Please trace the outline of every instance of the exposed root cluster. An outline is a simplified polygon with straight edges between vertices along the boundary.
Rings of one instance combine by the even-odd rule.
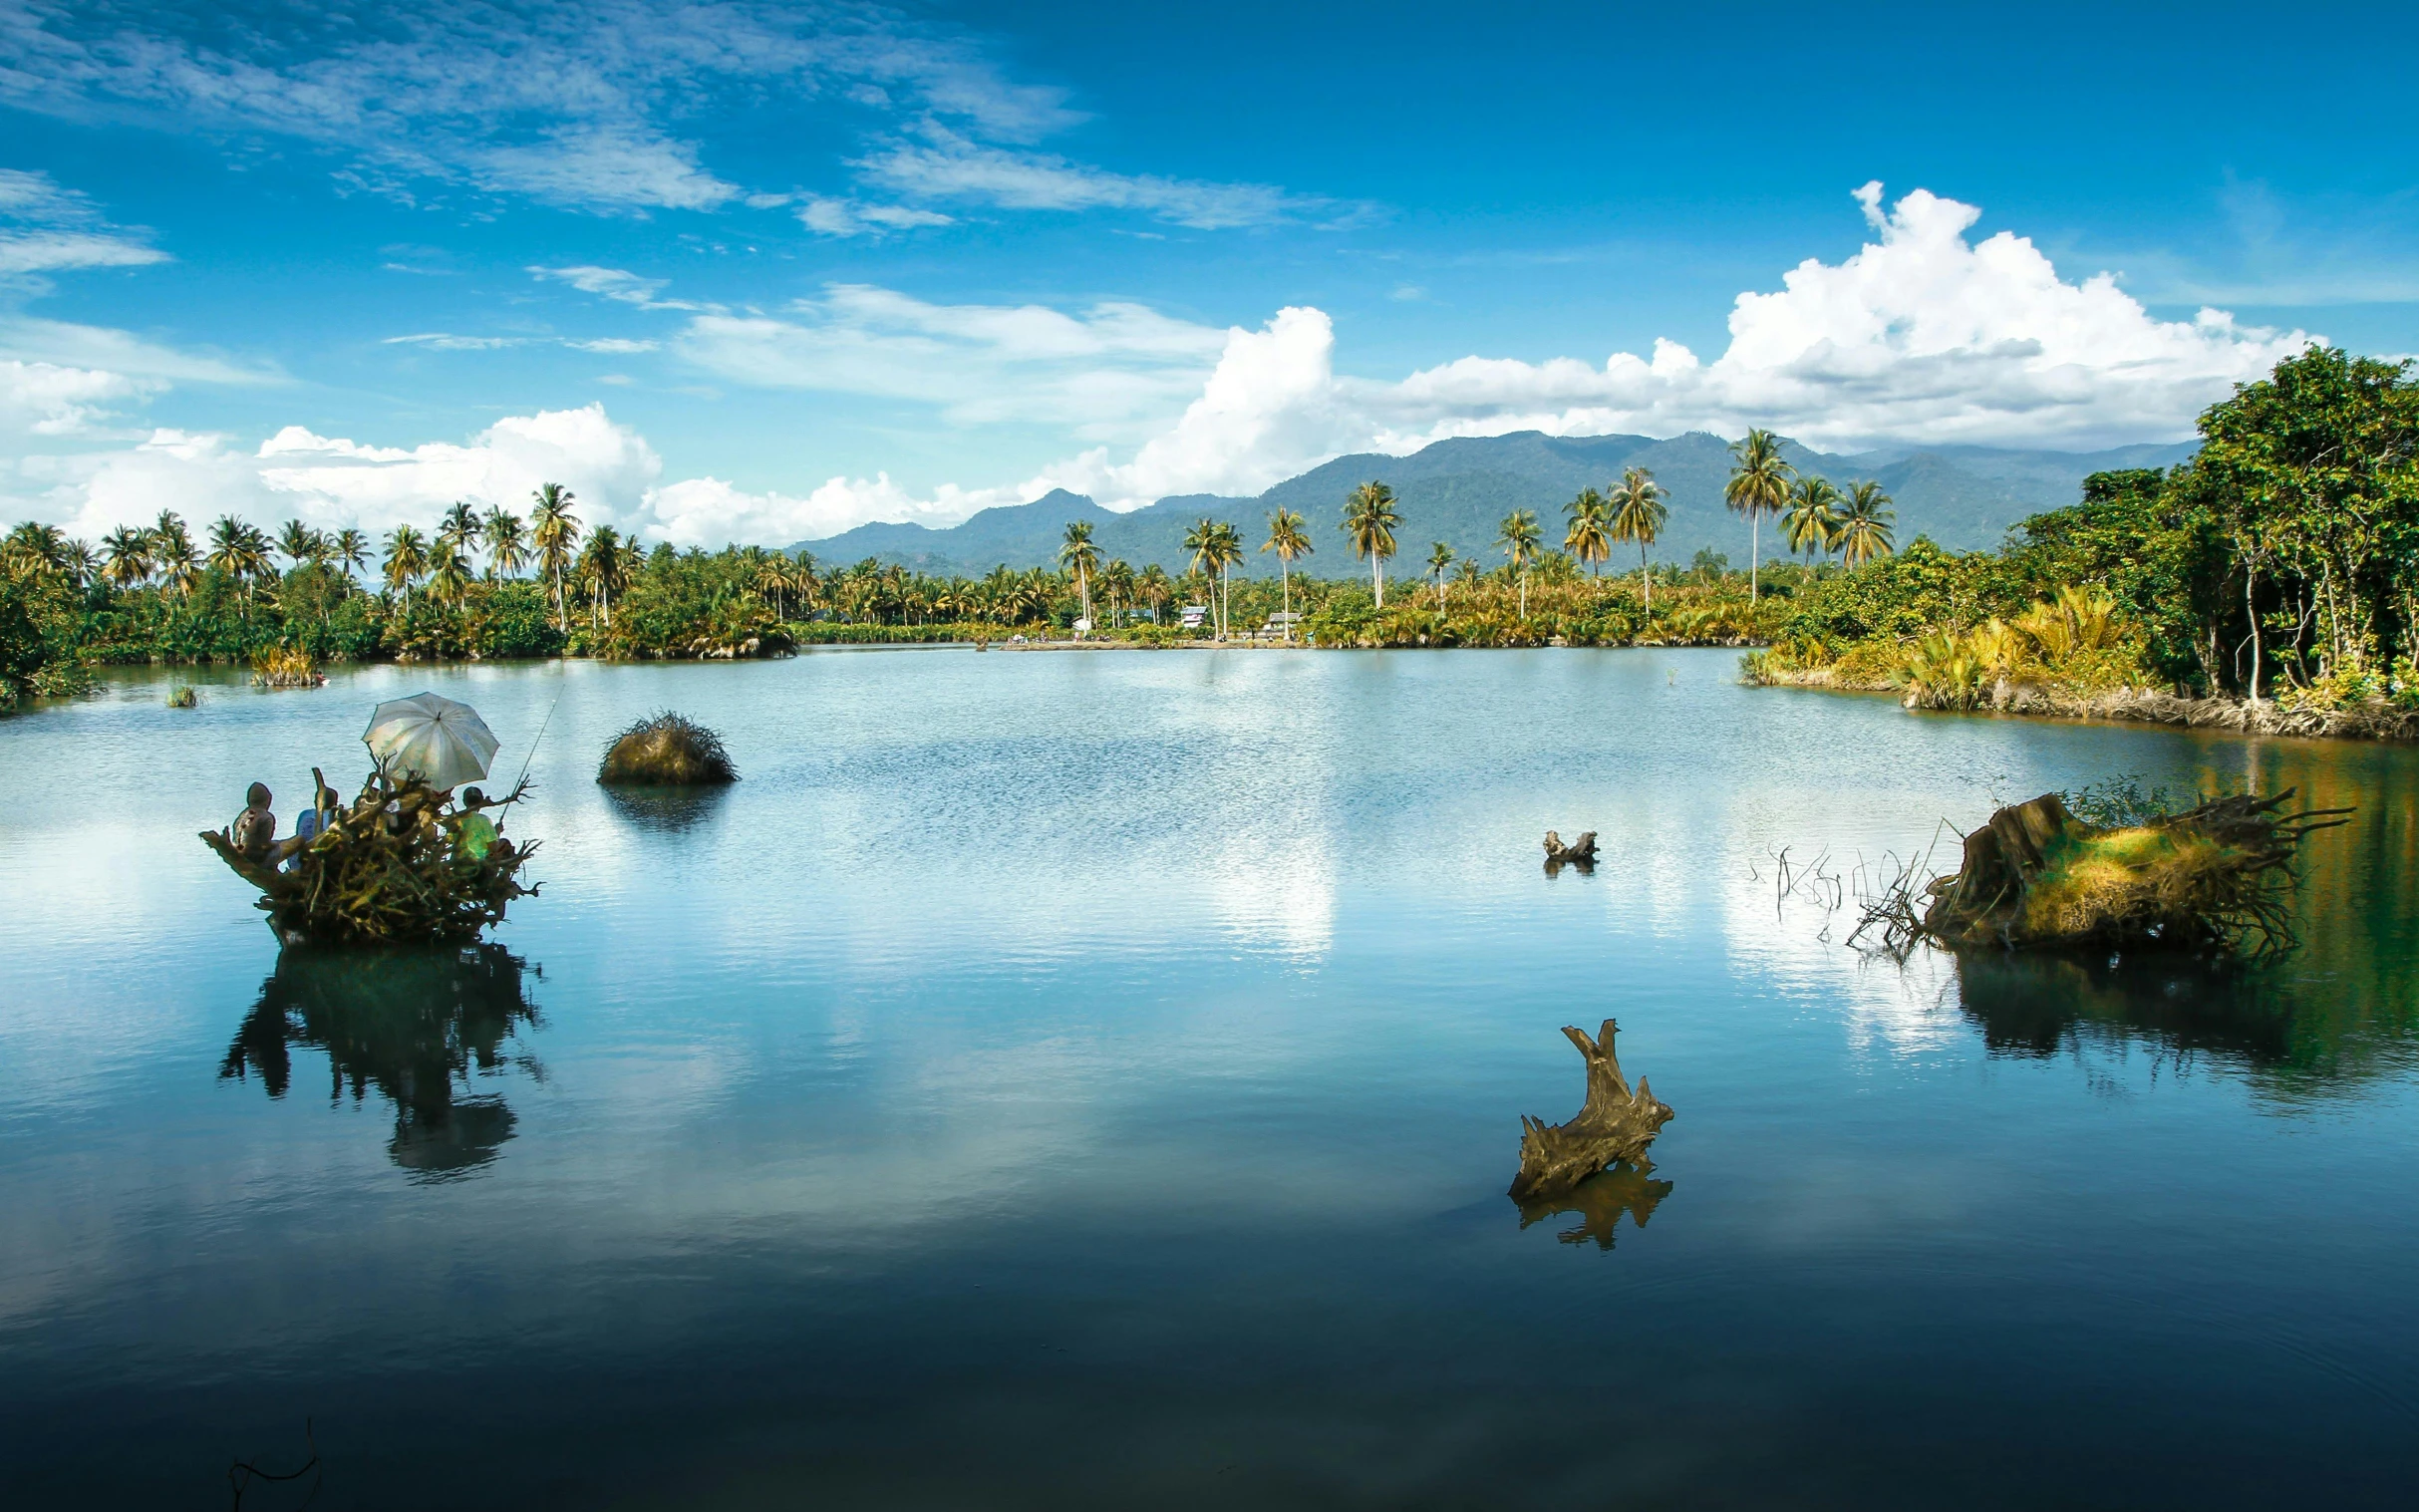
[[[286,858],[242,852],[228,831],[202,832],[202,841],[262,894],[257,905],[268,913],[281,938],[343,944],[398,944],[467,940],[503,918],[512,899],[536,894],[536,884],[522,885],[517,875],[537,846],[496,837],[479,856],[470,816],[416,779],[392,782],[375,774],[351,806],[337,810],[321,832]]]
[[[697,785],[733,782],[739,775],[718,734],[676,713],[665,711],[638,722],[620,734],[606,753],[598,774],[599,783],[638,785]]]
[[[2264,798],[2246,794],[2218,798],[2178,813],[2149,815],[2140,823],[2099,827],[2075,817],[2055,792],[1997,810],[1987,823],[1965,836],[1960,870],[1922,885],[1920,913],[1916,873],[1911,869],[1868,904],[1853,940],[1870,934],[1883,949],[1899,954],[1923,938],[1951,946],[2163,945],[2254,954],[2277,953],[2293,945],[2289,904],[2297,846],[2306,833],[2345,822],[2346,808],[2280,813],[2294,791]]]

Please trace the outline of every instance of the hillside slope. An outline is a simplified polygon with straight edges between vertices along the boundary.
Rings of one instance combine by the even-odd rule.
[[[1091,519],[1102,556],[1179,572],[1187,565],[1181,537],[1204,515],[1233,521],[1253,550],[1242,571],[1256,575],[1275,571],[1274,558],[1257,552],[1271,509],[1296,508],[1309,521],[1317,551],[1306,569],[1334,577],[1357,567],[1339,524],[1345,497],[1360,481],[1382,479],[1395,490],[1402,519],[1396,568],[1415,572],[1437,539],[1491,566],[1501,559],[1495,540],[1500,521],[1515,508],[1536,509],[1551,543],[1560,543],[1564,504],[1586,486],[1604,487],[1630,465],[1649,467],[1667,490],[1670,518],[1653,558],[1683,562],[1707,547],[1742,565],[1749,554],[1747,525],[1721,502],[1731,459],[1727,442],[1704,432],[1663,440],[1633,436],[1556,438],[1530,431],[1499,437],[1446,440],[1404,456],[1364,454],[1343,456],[1276,485],[1255,499],[1178,494],[1125,514],[1107,510],[1083,496],[1058,489],[1031,503],[985,509],[952,528],[874,523],[800,545],[828,565],[871,557],[931,573],[979,575],[1002,563],[1019,568],[1053,563],[1067,521]],[[1784,443],[1791,463],[1843,487],[1862,478],[1878,479],[1895,500],[1901,542],[1921,534],[1960,549],[1993,546],[2024,515],[2073,503],[2086,474],[2109,468],[2170,465],[2192,454],[2194,445],[2138,446],[2087,454],[1949,447],[1831,455]],[[1766,557],[1780,550],[1769,521],[1761,534]],[[1618,550],[1611,567],[1636,566],[1636,552]]]

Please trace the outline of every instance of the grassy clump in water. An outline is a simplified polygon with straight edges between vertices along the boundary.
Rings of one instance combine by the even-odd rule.
[[[701,785],[737,781],[739,775],[718,734],[676,713],[665,711],[640,721],[620,734],[606,753],[598,774],[599,783],[622,785]]]

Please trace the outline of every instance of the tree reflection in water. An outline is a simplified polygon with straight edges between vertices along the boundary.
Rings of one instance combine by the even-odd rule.
[[[286,948],[221,1063],[220,1077],[259,1078],[272,1098],[282,1098],[291,1077],[291,1051],[296,1046],[324,1051],[330,1058],[332,1105],[350,1089],[357,1105],[373,1086],[397,1109],[391,1156],[420,1180],[446,1179],[485,1166],[513,1133],[514,1115],[496,1095],[456,1097],[456,1082],[466,1089],[472,1072],[492,1073],[509,1061],[536,1075],[541,1070],[527,1054],[506,1054],[521,1027],[542,1028],[537,1009],[525,994],[524,975],[543,976],[499,945],[459,948],[371,950]]]
[[[1616,1225],[1626,1211],[1637,1227],[1643,1228],[1657,1207],[1674,1189],[1671,1181],[1652,1179],[1653,1162],[1642,1159],[1635,1166],[1625,1161],[1602,1170],[1553,1198],[1520,1203],[1521,1228],[1565,1214],[1577,1214],[1582,1220],[1578,1227],[1563,1231],[1557,1238],[1568,1245],[1594,1240],[1602,1251],[1615,1248]]]

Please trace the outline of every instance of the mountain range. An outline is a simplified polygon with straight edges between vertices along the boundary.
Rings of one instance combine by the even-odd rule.
[[[1637,436],[1571,438],[1524,432],[1495,437],[1445,440],[1403,456],[1360,453],[1336,458],[1248,498],[1201,494],[1168,496],[1132,511],[1113,511],[1061,488],[1026,504],[988,508],[951,527],[876,522],[796,545],[829,566],[870,558],[937,575],[980,575],[1001,564],[1016,568],[1054,564],[1068,521],[1090,520],[1101,557],[1180,573],[1189,563],[1181,539],[1202,516],[1230,520],[1253,548],[1266,538],[1266,514],[1280,506],[1298,510],[1309,523],[1317,553],[1299,568],[1330,577],[1361,570],[1340,528],[1345,496],[1361,481],[1380,479],[1395,489],[1400,517],[1396,569],[1417,573],[1434,541],[1494,566],[1500,520],[1518,508],[1535,509],[1550,545],[1562,540],[1564,504],[1587,486],[1604,488],[1631,466],[1647,466],[1665,489],[1670,518],[1651,558],[1684,563],[1706,548],[1744,565],[1749,545],[1747,524],[1722,503],[1731,461],[1729,444],[1706,432],[1660,440]],[[2194,444],[2142,445],[2082,454],[1959,446],[1828,454],[1784,442],[1788,461],[1845,489],[1855,480],[1876,479],[1893,498],[1901,544],[1921,534],[1953,549],[1994,547],[2023,516],[2076,502],[2085,476],[2106,469],[2171,465],[2192,455]],[[1766,559],[1784,553],[1773,521],[1765,520],[1760,539]],[[1273,574],[1275,558],[1255,552],[1238,572]],[[1637,564],[1636,548],[1617,547],[1610,571]]]

